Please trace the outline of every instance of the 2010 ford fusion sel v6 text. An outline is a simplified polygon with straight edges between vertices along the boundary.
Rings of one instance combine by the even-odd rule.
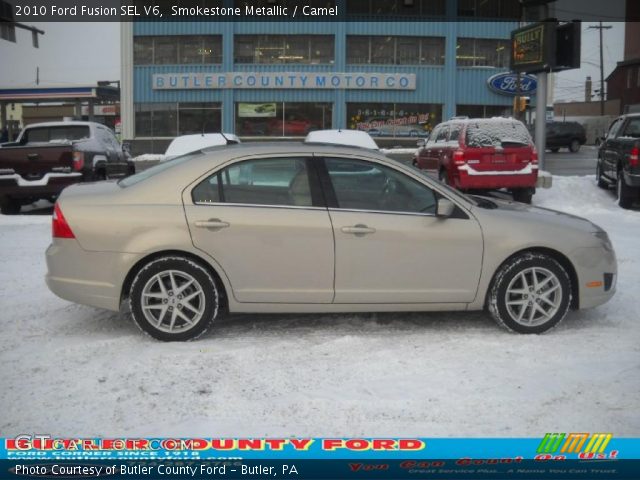
[[[223,313],[280,313],[487,310],[500,325],[519,333],[541,333],[559,323],[570,309],[600,306],[614,296],[617,270],[615,254],[606,232],[585,219],[513,202],[464,195],[406,165],[396,162],[375,151],[339,145],[285,142],[214,147],[170,160],[122,180],[75,185],[64,190],[54,209],[52,243],[47,251],[47,284],[56,295],[74,302],[117,311],[128,301],[135,324],[153,337],[166,341],[195,339],[206,331]]]

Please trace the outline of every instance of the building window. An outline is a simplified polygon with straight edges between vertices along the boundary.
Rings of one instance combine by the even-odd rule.
[[[134,37],[134,65],[188,64],[218,64],[222,62],[222,37],[218,35],[192,35],[188,36],[140,36]]]
[[[499,18],[505,19],[520,20],[522,15],[520,3],[512,0],[458,0],[458,16],[462,17]]]
[[[445,41],[444,37],[417,37],[367,36],[347,36],[347,64],[384,64],[407,65],[444,65]]]
[[[278,102],[246,103],[238,102],[236,106],[236,134],[247,136],[305,136],[311,131],[331,128],[332,120],[332,103],[298,103]]]
[[[234,39],[234,62],[249,64],[330,64],[334,63],[334,37],[329,35],[236,35]]]
[[[143,103],[135,105],[135,137],[174,137],[179,135],[203,133],[213,133],[221,131],[221,105],[217,103]]]
[[[347,2],[347,15],[365,15],[386,16],[390,15],[407,16],[443,16],[445,13],[445,0],[361,0]]]
[[[457,105],[456,110],[456,116],[466,116],[470,118],[488,118],[504,116],[511,116],[512,112],[512,108],[510,106],[498,105]]]
[[[388,137],[425,137],[442,119],[442,104],[405,104],[383,103],[347,103],[347,122],[348,128],[365,131],[373,136]]]
[[[456,58],[458,66],[484,67],[491,67],[504,68],[508,66],[510,53],[510,41],[505,39],[487,39],[465,38],[458,38],[456,49]]]

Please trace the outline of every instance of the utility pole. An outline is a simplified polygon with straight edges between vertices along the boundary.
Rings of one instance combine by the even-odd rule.
[[[605,92],[604,87],[604,75],[603,52],[603,30],[612,28],[611,24],[604,27],[601,20],[598,25],[592,25],[587,28],[591,29],[595,29],[599,30],[599,36],[600,48],[599,47],[600,60],[600,115],[604,117],[605,109],[605,100],[604,96]]]

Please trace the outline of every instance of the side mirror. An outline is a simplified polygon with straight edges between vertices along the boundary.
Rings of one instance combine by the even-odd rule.
[[[436,217],[446,218],[450,217],[453,213],[455,209],[455,204],[447,198],[439,198],[437,202]]]

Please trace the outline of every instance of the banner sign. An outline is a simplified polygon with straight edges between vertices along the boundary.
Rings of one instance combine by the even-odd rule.
[[[404,74],[374,73],[323,73],[301,72],[230,72],[228,73],[182,73],[152,74],[152,89],[157,90],[227,89],[341,89],[364,90],[416,90],[416,75],[408,73]]]
[[[272,477],[304,479],[341,478],[409,479],[413,478],[456,479],[460,478],[487,479],[636,479],[640,466],[640,438],[615,438],[609,433],[548,433],[541,438],[528,439],[361,438],[112,438],[108,439],[57,438],[41,435],[23,435],[10,439],[2,439],[0,447],[0,478],[40,477],[57,478],[81,477],[174,478],[259,478]]]

